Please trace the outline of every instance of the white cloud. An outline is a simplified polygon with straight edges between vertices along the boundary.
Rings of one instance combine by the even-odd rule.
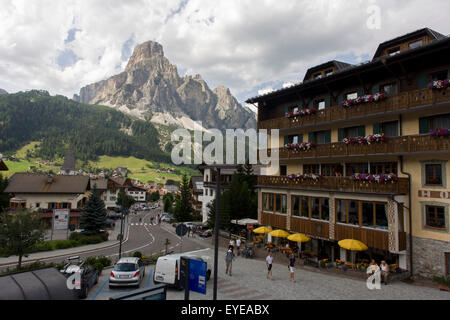
[[[378,43],[408,32],[427,26],[445,34],[450,33],[448,24],[449,0],[434,0],[432,6],[419,0],[379,1],[359,0],[325,0],[315,1],[283,0],[217,0],[213,1],[195,0],[166,1],[162,0],[131,0],[127,1],[71,0],[64,1],[42,0],[0,0],[0,87],[10,92],[35,88],[48,90],[53,94],[64,94],[70,97],[83,86],[106,78],[122,71],[126,64],[122,56],[131,53],[127,49],[147,40],[154,40],[163,44],[166,57],[180,69],[190,74],[201,74],[211,87],[222,85],[228,86],[240,101],[257,94],[259,90],[282,87],[286,83],[297,83],[301,81],[307,68],[338,57],[356,63],[372,57]],[[381,7],[381,30],[369,30],[365,24],[368,18],[367,7],[373,3]],[[71,52],[64,69],[57,63],[60,52]]]

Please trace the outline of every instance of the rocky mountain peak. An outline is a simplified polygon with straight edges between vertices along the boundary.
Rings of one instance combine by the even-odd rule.
[[[151,41],[146,42],[141,44],[135,47],[132,55],[127,64],[126,70],[130,70],[135,66],[142,62],[144,62],[147,60],[151,60],[155,58],[164,58],[164,54],[163,47],[159,43]]]
[[[9,93],[5,90],[0,88],[0,94],[7,94]]]
[[[149,41],[139,45],[135,48],[124,72],[102,81],[81,88],[79,95],[74,95],[74,100],[84,103],[105,105],[133,115],[142,119],[149,119],[153,122],[183,126],[194,121],[201,121],[205,128],[256,128],[256,116],[240,105],[228,88],[221,86],[212,91],[200,75],[179,77],[176,66],[171,64],[164,54],[163,47],[158,43]]]

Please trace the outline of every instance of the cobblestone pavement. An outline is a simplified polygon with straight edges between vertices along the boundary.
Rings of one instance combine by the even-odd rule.
[[[231,277],[225,274],[224,249],[219,249],[218,300],[251,300],[255,299],[266,300],[346,300],[350,299],[363,300],[450,300],[450,293],[433,288],[410,285],[402,282],[395,282],[386,286],[383,283],[380,290],[368,290],[365,281],[320,273],[297,268],[295,274],[296,283],[290,282],[287,265],[273,264],[273,281],[266,279],[266,266],[264,261],[236,257],[232,268],[233,272]],[[211,300],[213,293],[213,278],[207,284],[207,296],[191,292],[190,300]],[[167,296],[168,300],[184,300],[184,291],[169,289]],[[213,250],[209,249],[207,254],[213,257]]]

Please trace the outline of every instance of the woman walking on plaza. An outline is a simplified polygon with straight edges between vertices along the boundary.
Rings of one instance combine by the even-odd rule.
[[[294,278],[295,264],[295,257],[293,253],[292,252],[289,256],[289,263],[288,268],[290,271],[290,281],[291,281],[295,283],[296,282]]]
[[[266,277],[271,280],[273,280],[272,277],[272,270],[273,258],[272,253],[270,250],[269,253],[267,257],[266,258],[266,264],[268,271],[267,275]]]

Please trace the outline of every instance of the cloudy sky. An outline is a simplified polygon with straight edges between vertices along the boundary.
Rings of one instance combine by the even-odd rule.
[[[32,89],[46,89],[52,94],[61,94],[71,97],[83,86],[109,77],[123,71],[135,45],[150,40],[163,44],[166,57],[178,67],[179,74],[201,74],[212,89],[221,84],[229,87],[240,102],[264,92],[302,81],[307,68],[335,58],[353,64],[371,59],[379,43],[389,39],[427,26],[446,35],[450,34],[448,15],[450,11],[450,0],[308,0],[100,0],[0,0],[0,87],[10,92]]]

